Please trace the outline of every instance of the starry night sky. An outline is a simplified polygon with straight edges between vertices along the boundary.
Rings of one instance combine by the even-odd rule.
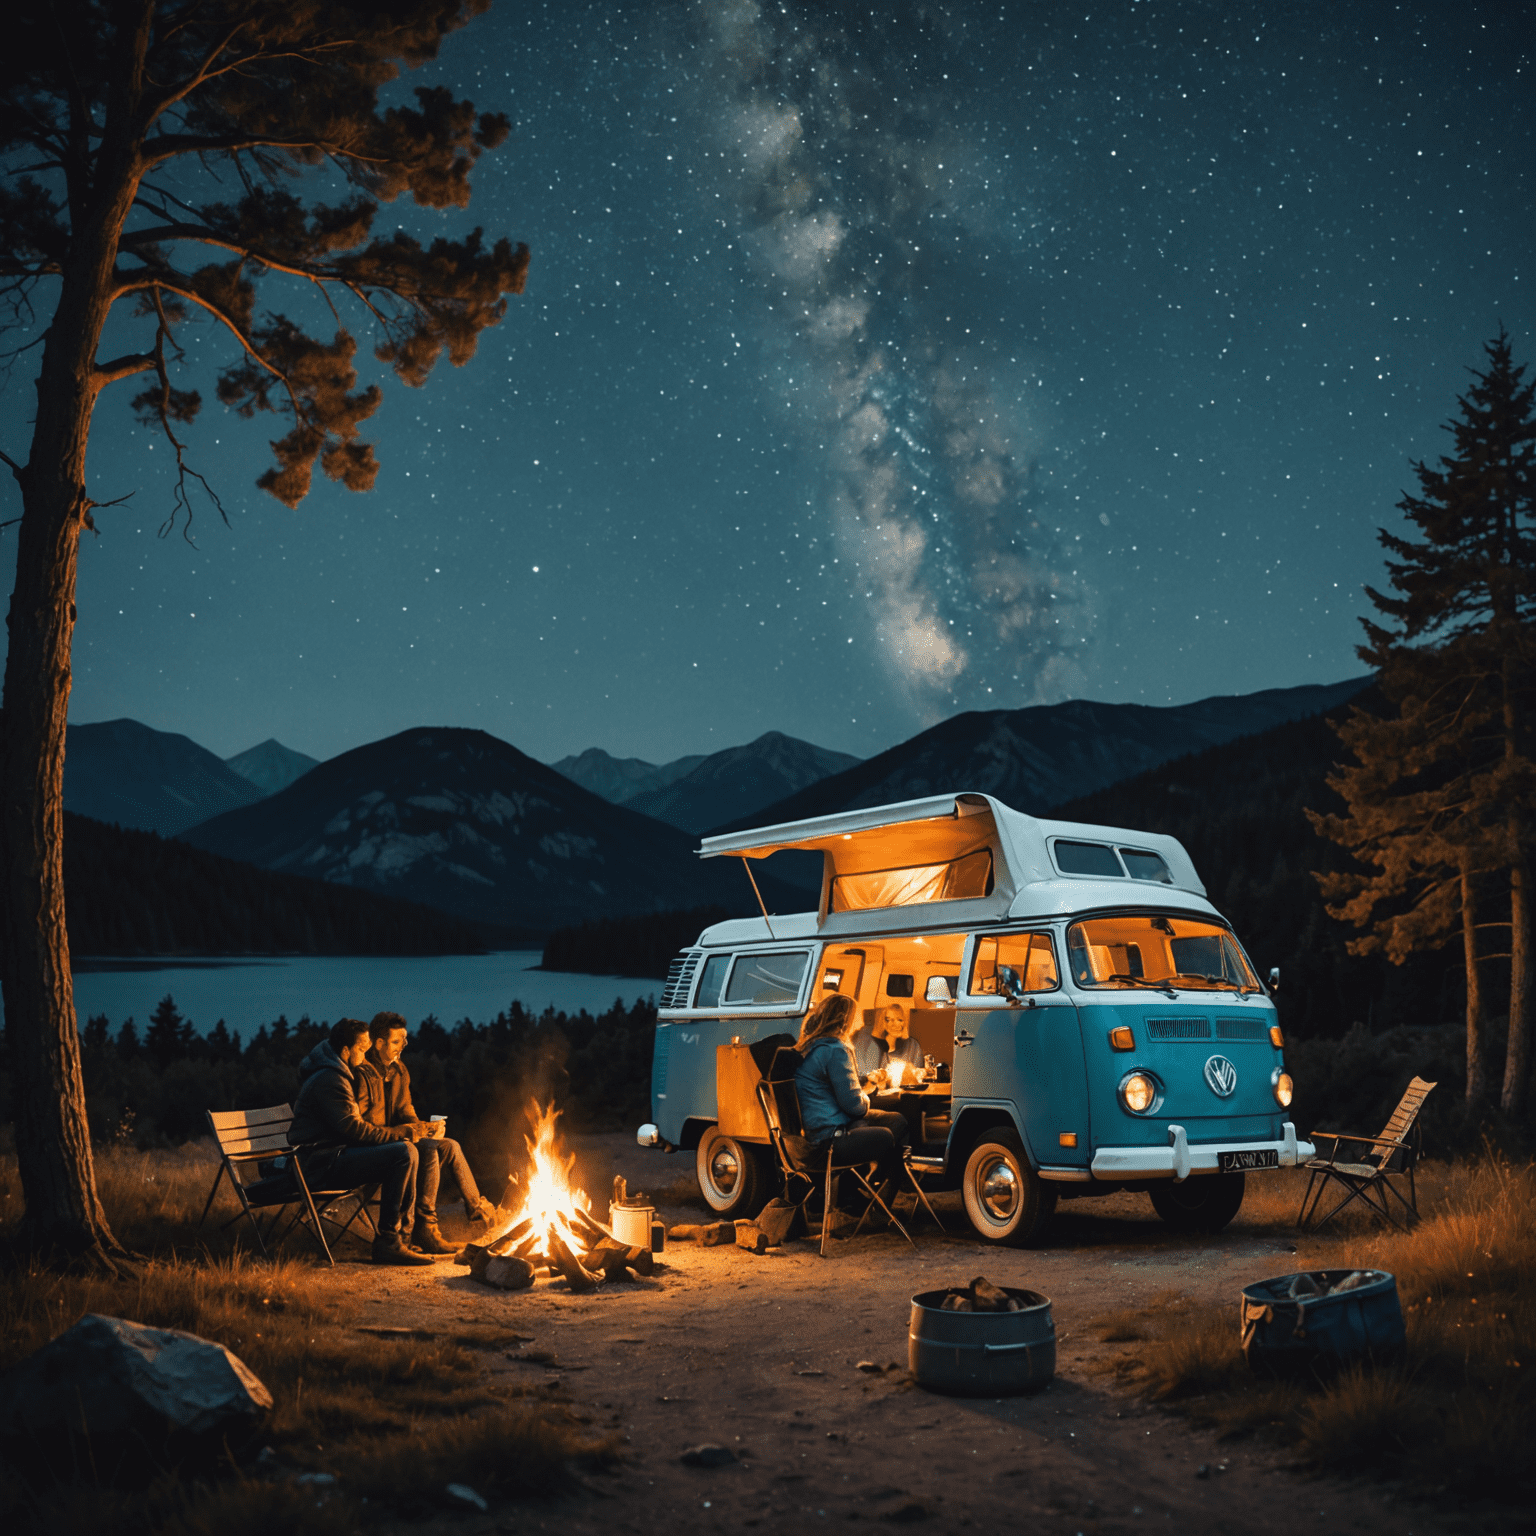
[[[170,503],[165,447],[130,422],[125,384],[98,407],[90,467],[97,500],[136,492],[82,548],[72,721],[131,716],[229,755],[271,735],[319,758],[417,724],[480,726],[544,760],[593,745],[658,760],[730,746],[773,728],[867,756],[960,709],[1014,707],[1077,696],[1158,704],[1354,676],[1362,584],[1383,579],[1375,532],[1393,510],[1501,320],[1531,363],[1532,8],[1526,3],[1116,3],[889,6],[757,3],[500,5],[406,85],[439,79],[515,123],[510,142],[481,162],[468,215],[388,207],[380,217],[426,232],[478,223],[532,246],[529,286],[471,363],[410,391],[391,379],[372,431],[383,465],[375,492],[359,497],[323,481],[295,513],[253,488],[275,430],[209,408],[192,433],[195,461],[223,493],[231,526],[202,504],[188,541],[156,534]],[[7,388],[0,447],[24,454],[26,377]],[[187,329],[193,359],[223,360],[212,331]],[[305,311],[271,280],[263,302]]]

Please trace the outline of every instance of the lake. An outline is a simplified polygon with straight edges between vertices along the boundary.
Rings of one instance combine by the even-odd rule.
[[[466,1017],[485,1023],[516,1001],[537,1014],[549,1006],[567,1012],[604,1012],[619,998],[627,1005],[661,992],[658,980],[538,971],[539,950],[442,957],[78,957],[74,963],[75,1005],[81,1027],[89,1017],[105,1013],[114,1032],[131,1016],[142,1032],[151,1012],[166,993],[173,995],[180,1012],[205,1034],[221,1017],[230,1031],[246,1039],[282,1014],[293,1024],[303,1015],[326,1023],[347,1015],[367,1020],[380,1010],[399,1011],[413,1026],[430,1014],[449,1027]]]

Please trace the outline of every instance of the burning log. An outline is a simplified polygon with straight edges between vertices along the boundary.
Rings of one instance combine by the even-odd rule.
[[[595,1245],[582,1260],[589,1269],[601,1270],[611,1279],[628,1279],[625,1270],[631,1270],[642,1277],[654,1274],[654,1257],[649,1249],[625,1245],[615,1239],[604,1239]]]
[[[742,1220],[734,1223],[734,1240],[736,1246],[759,1256],[765,1253],[769,1246],[768,1236],[753,1222]]]
[[[616,1241],[611,1229],[598,1221],[585,1210],[576,1208],[570,1222],[573,1228],[590,1242]]]
[[[534,1267],[524,1259],[508,1256],[490,1256],[477,1277],[486,1285],[510,1291],[525,1290],[534,1284]]]
[[[487,1237],[480,1243],[469,1243],[456,1257],[456,1263],[468,1265],[474,1278],[481,1279],[488,1260],[493,1257],[511,1257],[526,1258],[538,1239],[532,1233],[532,1220],[525,1220],[506,1232]]]
[[[547,1245],[547,1254],[554,1265],[565,1278],[573,1292],[585,1294],[595,1289],[603,1277],[601,1273],[595,1274],[585,1268],[558,1234],[551,1233]]]

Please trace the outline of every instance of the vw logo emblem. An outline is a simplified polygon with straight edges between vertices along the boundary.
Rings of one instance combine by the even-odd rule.
[[[1219,1097],[1227,1098],[1234,1092],[1237,1081],[1236,1067],[1228,1059],[1220,1055],[1213,1055],[1206,1062],[1204,1068],[1204,1077],[1212,1091]]]

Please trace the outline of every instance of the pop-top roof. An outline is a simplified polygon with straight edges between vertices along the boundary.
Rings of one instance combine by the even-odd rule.
[[[1118,828],[1042,820],[1015,811],[986,794],[960,792],[706,838],[699,856],[761,859],[781,850],[821,851],[825,860],[817,927],[825,933],[1033,919],[1107,906],[1168,906],[1175,891],[1184,909],[1213,912],[1188,853],[1175,838]]]

